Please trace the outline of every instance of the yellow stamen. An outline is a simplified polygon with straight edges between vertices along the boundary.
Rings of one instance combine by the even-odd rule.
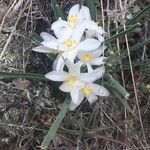
[[[147,84],[146,86],[150,93],[150,84]]]
[[[63,41],[64,45],[65,45],[69,48],[67,49],[73,49],[75,46],[76,45],[74,40],[70,39],[66,39],[65,41],[64,39],[64,43]]]
[[[77,15],[69,15],[67,18],[68,23],[71,28],[74,28],[78,20],[78,19]]]
[[[88,85],[84,85],[83,89],[82,89],[84,96],[88,96],[86,97],[90,96],[91,92],[92,92],[92,88]]]
[[[81,60],[86,61],[87,61],[87,62],[92,60],[93,58],[92,54],[90,53],[86,53],[82,56]]]
[[[69,86],[72,86],[75,81],[76,79],[77,81],[77,77],[73,75],[71,75],[67,77],[66,82]]]

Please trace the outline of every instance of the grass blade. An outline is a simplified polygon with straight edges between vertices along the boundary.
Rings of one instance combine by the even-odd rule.
[[[58,129],[66,114],[68,112],[69,104],[70,97],[68,96],[67,96],[63,105],[55,121],[50,128],[41,145],[41,149],[46,149],[51,141],[55,136]]]
[[[47,56],[50,60],[52,62],[56,59],[57,55],[58,54],[51,53],[47,53]]]
[[[119,82],[112,78],[113,77],[109,75],[105,75],[104,78],[104,79],[107,81],[103,83],[108,87],[109,87],[113,88],[125,98],[128,99],[130,95],[124,88],[124,87],[121,86]]]
[[[139,21],[141,18],[149,13],[150,13],[150,6],[149,6],[145,8],[136,15],[133,17],[133,19],[128,22],[127,25],[135,24],[135,23],[139,22]]]
[[[86,5],[90,10],[90,12],[92,20],[96,21],[96,11],[95,7],[94,0],[88,0],[86,1]]]
[[[85,0],[80,0],[79,6],[81,10],[82,5],[83,7],[84,5]]]
[[[43,80],[47,80],[44,75],[32,73],[20,73],[6,72],[0,72],[0,79],[4,79],[17,78],[33,79]]]
[[[127,30],[119,32],[119,33],[105,40],[105,43],[108,43],[113,41],[117,39],[118,38],[123,37],[125,34],[132,33],[130,32],[139,26],[141,25],[138,23],[134,25],[133,26],[128,28]]]
[[[51,5],[54,12],[55,17],[56,21],[60,16],[64,21],[65,17],[64,14],[57,1],[55,0],[51,0]]]

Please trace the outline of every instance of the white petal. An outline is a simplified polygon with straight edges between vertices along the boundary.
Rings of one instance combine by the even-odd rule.
[[[41,36],[44,41],[47,41],[56,40],[56,38],[50,34],[46,32],[41,32],[40,36]]]
[[[83,59],[82,58],[86,53],[90,53],[91,54],[93,58],[97,58],[103,54],[105,49],[106,49],[106,47],[105,45],[103,49],[103,46],[97,49],[98,50],[88,51],[78,51],[77,56],[79,59]]]
[[[79,75],[80,73],[80,66],[82,66],[78,63],[75,64],[71,62],[67,59],[66,58],[65,63],[68,69],[70,74],[72,74]]]
[[[100,96],[104,96],[102,97],[109,96],[110,95],[109,91],[104,87],[100,85],[92,83],[90,85],[92,89],[92,92],[97,95]]]
[[[93,70],[93,72],[89,73],[81,73],[80,79],[85,82],[89,82],[87,83],[93,82],[100,78],[104,75],[105,71],[105,67],[103,66],[97,69]]]
[[[81,6],[81,8],[78,16],[79,18],[79,20],[85,19],[83,20],[89,20],[90,22],[91,18],[91,17],[90,13],[89,8],[85,6]],[[83,19],[83,17],[84,17],[84,18]]]
[[[78,43],[77,49],[83,51],[88,51],[95,50],[99,47],[101,43],[97,40],[93,38],[94,39],[91,38],[89,39],[87,39],[79,44]]]
[[[79,9],[79,4],[75,4],[77,5],[72,6],[70,10],[69,11],[69,15],[77,15],[79,13],[80,7]]]
[[[76,25],[73,31],[72,35],[72,39],[73,39],[77,42],[79,42],[81,39],[84,33],[85,29],[84,25],[79,23],[79,24]]]
[[[88,71],[88,73],[94,72],[93,71],[93,69],[89,63],[86,63]]]
[[[93,21],[85,21],[84,24],[86,29],[93,30],[98,30],[98,25]]]
[[[89,29],[85,31],[86,34],[86,38],[90,38],[95,37],[95,32],[96,31],[92,30]]]
[[[64,83],[58,88],[62,91],[68,93],[71,91],[71,86],[67,85],[69,84]]]
[[[105,61],[106,57],[98,57],[100,58],[96,58],[91,61],[90,62],[91,65],[100,65],[105,64],[104,59]]]
[[[97,32],[98,33],[102,35],[102,34],[106,33],[101,26],[98,26],[96,22],[92,21],[85,21],[84,24],[86,29]]]
[[[53,70],[59,71],[63,71],[63,70],[65,63],[63,58],[61,54],[59,54],[53,63]]]
[[[68,59],[69,61],[74,63],[74,60],[77,54],[77,52],[74,48],[74,50],[70,50],[62,53],[62,56],[64,60]]]
[[[79,104],[74,104],[72,100],[70,103],[70,108],[68,108],[72,111],[77,107],[78,107]]]
[[[63,72],[53,71],[48,73],[44,76],[48,79],[54,81],[63,81],[67,78],[68,74],[67,72]]]
[[[90,104],[92,104],[97,101],[98,97],[96,95],[92,94],[87,98]]]
[[[100,42],[104,42],[104,38],[101,34],[97,33],[96,32],[96,36]]]
[[[102,27],[100,25],[96,31],[100,34],[105,34],[106,33]]]
[[[74,104],[78,104],[78,105],[83,101],[84,97],[83,92],[82,94],[81,88],[75,87],[73,87],[70,92],[71,97]]]
[[[96,50],[91,52],[94,58],[96,58],[102,55],[107,47],[104,45],[103,45]]]
[[[59,44],[58,40],[52,40],[50,41],[45,41],[41,42],[41,44],[49,48],[53,49],[58,50]]]
[[[56,53],[57,51],[53,49],[51,49],[45,46],[41,45],[41,46],[36,47],[32,49],[34,51],[44,53],[52,53],[50,52]]]
[[[54,32],[56,36],[59,40],[61,42],[62,42],[66,39],[69,39],[72,34],[73,31],[72,28],[68,27],[64,27],[66,28],[62,27],[60,28],[56,28],[54,31]]]
[[[67,21],[65,21],[60,18],[58,20],[54,22],[51,26],[51,29],[54,30],[58,28],[67,27],[68,27],[68,25]]]
[[[77,53],[77,57],[80,59],[82,59],[83,55],[87,52],[83,51],[78,51]]]

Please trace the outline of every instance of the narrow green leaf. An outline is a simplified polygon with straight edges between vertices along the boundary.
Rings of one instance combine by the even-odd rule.
[[[96,21],[96,11],[95,7],[94,0],[86,0],[86,5],[90,10],[90,12],[92,20]]]
[[[19,73],[9,72],[11,73],[7,72],[0,72],[0,79],[4,79],[17,78],[33,79],[43,80],[47,80],[44,75],[32,73]]]
[[[123,86],[121,86],[119,82],[112,78],[113,77],[109,75],[105,75],[104,78],[104,79],[107,81],[103,83],[108,87],[112,87],[125,98],[128,99],[130,95],[125,89]]]
[[[34,32],[32,35],[32,40],[36,42],[37,43],[38,42],[39,44],[42,40],[42,37],[41,36]]]
[[[125,35],[125,34],[132,33],[130,32],[139,26],[141,25],[138,23],[134,25],[133,26],[128,28],[127,30],[119,32],[119,33],[105,40],[105,43],[108,43],[113,41],[116,40],[116,39],[121,37]]]
[[[51,0],[51,2],[53,6],[58,5],[58,4],[57,0]]]
[[[55,136],[58,129],[65,116],[68,111],[69,106],[70,102],[69,104],[70,100],[70,96],[68,95],[65,100],[63,105],[55,121],[50,128],[41,145],[41,149],[46,149],[51,141]]]
[[[47,53],[47,55],[51,62],[53,62],[56,58],[57,54],[51,53]]]
[[[137,49],[142,47],[145,45],[146,45],[150,43],[150,38],[149,38],[147,39],[146,39],[143,41],[139,43],[134,46],[133,45],[130,49],[130,51],[138,50]]]
[[[144,16],[150,13],[150,4],[149,6],[145,8],[132,18],[127,24],[128,25],[134,24],[138,22],[139,22],[140,19]]]
[[[65,18],[64,14],[57,1],[55,0],[51,0],[51,5],[54,12],[55,17],[56,21],[60,16],[62,19],[66,19]]]
[[[81,10],[82,5],[83,7],[84,5],[85,0],[80,0],[79,6]]]

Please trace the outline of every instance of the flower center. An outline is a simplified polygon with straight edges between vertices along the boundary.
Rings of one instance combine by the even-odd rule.
[[[93,58],[92,54],[90,53],[86,53],[82,56],[82,60],[87,62],[92,60]]]
[[[67,18],[68,23],[71,28],[74,28],[78,20],[78,19],[77,15],[69,15]]]
[[[69,47],[67,48],[69,49],[73,49],[75,46],[76,45],[74,40],[70,39],[65,39],[67,40],[63,40],[65,41],[63,42],[65,46]]]
[[[70,86],[72,86],[75,81],[76,79],[77,81],[77,77],[74,75],[69,75],[66,80],[66,83]]]
[[[82,88],[83,93],[86,97],[90,96],[90,95],[92,91],[91,87],[88,85],[84,85],[83,90]]]

